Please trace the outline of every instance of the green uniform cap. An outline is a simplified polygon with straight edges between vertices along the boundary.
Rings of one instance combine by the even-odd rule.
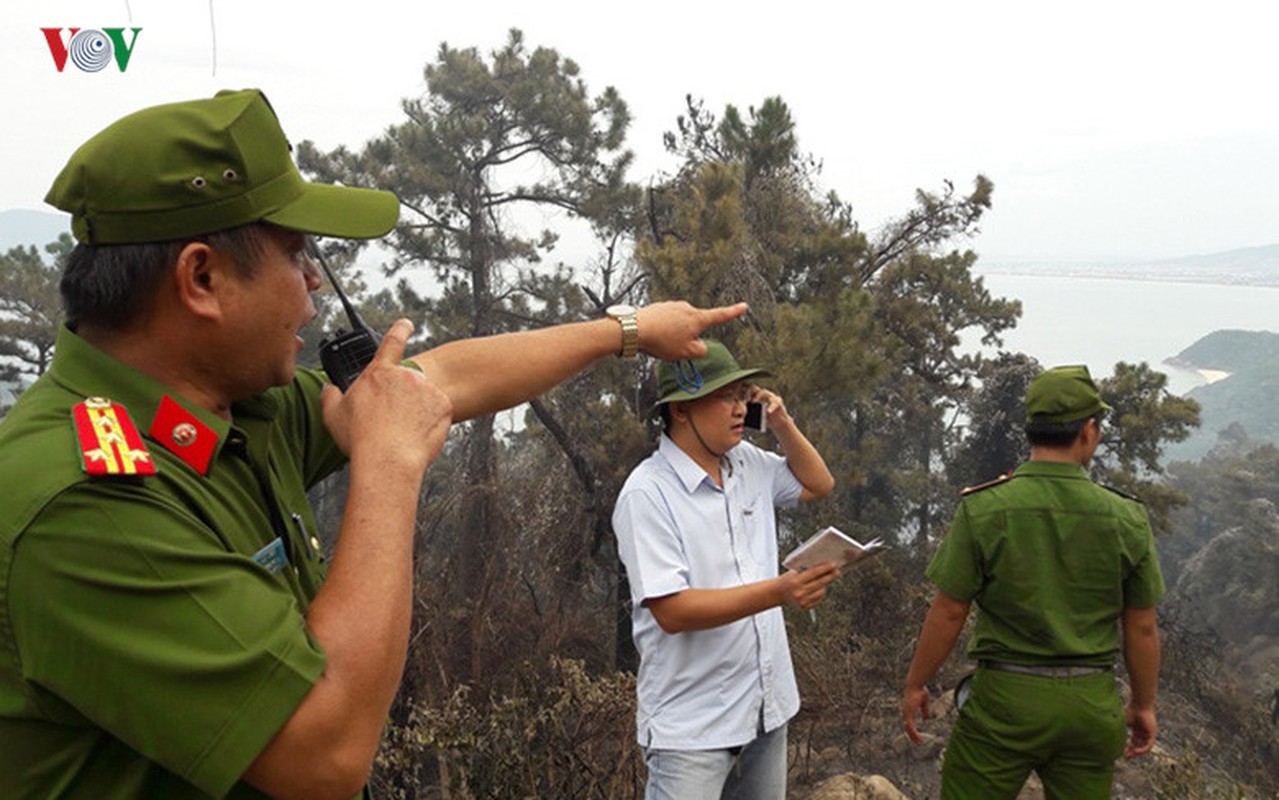
[[[399,201],[391,192],[304,182],[290,155],[291,148],[266,97],[258,90],[222,91],[212,98],[149,107],[116,121],[79,147],[57,178],[44,200],[72,215],[72,231],[78,241],[91,244],[143,243],[183,239],[259,221],[306,233],[349,238],[374,238],[386,234],[398,221]]]
[[[771,375],[768,371],[761,368],[743,369],[724,345],[718,341],[706,340],[707,354],[699,359],[659,362],[657,369],[660,399],[656,403],[680,402],[697,399],[737,380],[756,375]]]
[[[1101,399],[1098,389],[1085,365],[1055,367],[1042,372],[1032,380],[1027,390],[1026,399],[1027,423],[1068,423],[1089,417],[1100,411],[1113,409]]]

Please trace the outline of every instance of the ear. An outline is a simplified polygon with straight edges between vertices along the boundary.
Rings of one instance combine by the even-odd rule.
[[[1100,442],[1101,438],[1101,429],[1097,418],[1094,416],[1087,419],[1084,426],[1080,430],[1077,440],[1086,444],[1090,442]]]
[[[670,402],[668,405],[672,422],[686,422],[688,418],[687,405],[685,402]]]
[[[220,319],[223,313],[224,289],[229,278],[227,261],[205,243],[196,241],[187,244],[178,255],[174,268],[174,273],[177,295],[182,306],[190,313],[202,318],[212,320]]]

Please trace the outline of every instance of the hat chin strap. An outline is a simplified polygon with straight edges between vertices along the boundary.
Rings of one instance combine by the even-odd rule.
[[[688,421],[689,425],[697,440],[704,450],[721,462],[721,467],[726,463],[728,473],[731,478],[732,475],[732,461],[725,458],[725,453],[718,453],[710,448],[701,436],[695,424],[691,415],[688,415]]]

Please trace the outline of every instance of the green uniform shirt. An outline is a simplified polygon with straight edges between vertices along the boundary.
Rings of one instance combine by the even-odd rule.
[[[173,396],[168,412],[191,423],[182,438],[154,425],[166,390],[154,380],[115,361],[64,328],[49,372],[25,392],[0,427],[0,669],[0,797],[259,797],[240,777],[295,709],[324,669],[326,656],[304,625],[304,611],[324,580],[325,564],[305,490],[345,462],[321,421],[318,398],[324,375],[301,369],[293,382],[233,407],[233,424]],[[94,395],[122,405],[142,435],[157,475],[89,477],[73,424],[73,406]],[[180,458],[193,429],[203,447],[216,435],[206,477]]]
[[[928,578],[944,593],[960,601],[975,601],[979,609],[969,650],[969,657],[1029,664],[1068,662],[1086,665],[1111,665],[1119,649],[1118,620],[1123,608],[1152,608],[1165,592],[1147,516],[1140,503],[1091,482],[1082,466],[1033,460],[1018,467],[1009,479],[967,494],[927,571]]]

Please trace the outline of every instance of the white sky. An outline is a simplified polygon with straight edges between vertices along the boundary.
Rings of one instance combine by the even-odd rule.
[[[630,4],[492,0],[454,4],[373,0],[342,4],[225,0],[207,0],[5,0],[0,7],[0,209],[39,208],[48,185],[74,147],[117,117],[147,105],[210,95],[222,88],[260,87],[268,94],[290,139],[356,148],[400,118],[399,100],[424,90],[421,71],[442,43],[491,51],[517,26],[530,47],[548,46],[577,61],[592,92],[615,85],[635,116],[628,141],[638,160],[631,177],[640,181],[671,165],[660,144],[690,92],[718,114],[728,102],[743,108],[781,94],[797,120],[801,148],[824,161],[823,188],[836,189],[870,230],[910,206],[915,188],[938,189],[947,177],[965,190],[979,171],[996,182],[995,204],[972,246],[987,260],[1169,257],[1279,243],[1279,107],[1274,94],[1274,38],[1279,6],[1254,0],[1219,0],[1209,3],[1080,0],[1070,3],[873,0],[862,2],[721,3],[659,0]],[[70,64],[58,74],[39,27],[142,27],[127,71],[83,72]]]

